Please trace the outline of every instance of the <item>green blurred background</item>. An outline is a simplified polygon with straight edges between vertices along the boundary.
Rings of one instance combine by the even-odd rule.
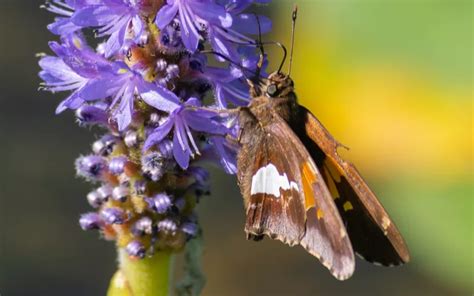
[[[269,6],[257,9],[274,18],[274,34],[266,37],[289,44],[292,4],[299,4],[293,75],[301,103],[309,107],[337,139],[352,149],[343,154],[355,163],[376,192],[404,235],[412,253],[412,263],[396,268],[377,267],[358,260],[356,273],[348,281],[340,282],[332,278],[325,268],[300,248],[290,248],[280,243],[268,240],[258,243],[246,241],[243,230],[244,213],[235,178],[213,171],[213,195],[203,201],[199,209],[205,232],[204,266],[208,281],[203,295],[473,295],[473,246],[472,242],[473,186],[472,174],[473,16],[473,1],[402,0],[275,1]],[[36,92],[39,83],[36,53],[47,51],[47,41],[54,38],[45,28],[53,16],[38,8],[42,1],[22,0],[1,0],[0,21],[0,133],[2,137],[0,183],[0,295],[105,295],[108,280],[116,267],[113,244],[98,239],[97,234],[81,231],[77,224],[78,214],[90,210],[84,197],[91,186],[74,177],[73,160],[81,153],[85,153],[100,131],[77,128],[70,113],[54,117],[54,109],[62,96]],[[279,63],[281,52],[271,48],[272,69]]]

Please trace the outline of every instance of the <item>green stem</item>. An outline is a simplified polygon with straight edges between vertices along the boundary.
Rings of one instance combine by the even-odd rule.
[[[151,257],[140,260],[130,259],[127,253],[120,248],[118,252],[119,269],[114,275],[111,280],[107,296],[167,296],[169,295],[171,275],[172,255],[168,252],[157,252]]]

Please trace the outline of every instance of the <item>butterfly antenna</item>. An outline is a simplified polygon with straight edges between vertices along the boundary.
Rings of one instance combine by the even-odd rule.
[[[297,5],[295,5],[293,10],[292,17],[292,28],[291,39],[290,56],[288,74],[288,76],[290,76],[292,67],[293,55],[294,46],[295,32],[295,28],[297,16],[297,12],[298,8]]]
[[[267,44],[271,44],[279,46],[283,51],[283,56],[282,61],[278,69],[277,73],[281,73],[281,69],[282,69],[285,63],[287,56],[287,50],[285,46],[279,42],[267,42]]]
[[[256,46],[259,48],[260,52],[259,60],[257,64],[257,71],[256,69],[257,75],[257,79],[260,75],[261,70],[263,67],[265,53],[262,41],[261,25],[260,20],[258,15],[254,13],[254,15],[256,19],[258,27],[258,39],[256,42]]]

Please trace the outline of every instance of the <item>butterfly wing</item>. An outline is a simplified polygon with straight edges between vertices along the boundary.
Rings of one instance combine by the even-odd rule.
[[[304,146],[285,121],[276,114],[264,127],[258,120],[250,114],[243,113],[241,117],[247,118],[241,138],[243,145],[239,154],[238,164],[239,168],[239,182],[244,198],[247,215],[245,230],[249,238],[260,239],[265,235],[293,246],[300,243],[308,252],[319,259],[332,273],[338,279],[345,279],[352,275],[354,268],[354,254],[347,234],[337,209],[318,169]]]
[[[332,195],[343,220],[355,251],[367,261],[384,265],[399,265],[409,261],[409,251],[400,233],[381,204],[361,176],[353,164],[345,161],[337,154],[337,148],[341,145],[335,140],[321,123],[305,108],[300,106],[299,118],[304,121],[300,126],[304,126],[304,130],[297,132],[304,144],[308,148],[320,171]]]

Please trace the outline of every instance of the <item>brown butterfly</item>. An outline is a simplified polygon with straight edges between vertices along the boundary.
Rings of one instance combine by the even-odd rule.
[[[409,253],[403,238],[383,207],[354,166],[340,157],[336,149],[341,146],[310,111],[298,104],[292,79],[279,70],[270,75],[267,79],[257,79],[250,81],[252,98],[250,104],[239,111],[239,122],[241,129],[239,140],[241,147],[238,157],[238,180],[244,200],[246,215],[245,231],[248,239],[261,240],[266,235],[273,239],[279,240],[291,246],[300,245],[324,264],[337,279],[343,280],[351,277],[355,266],[354,251],[368,261],[388,266],[402,264],[409,261]],[[293,14],[293,33],[296,16],[296,8]]]

